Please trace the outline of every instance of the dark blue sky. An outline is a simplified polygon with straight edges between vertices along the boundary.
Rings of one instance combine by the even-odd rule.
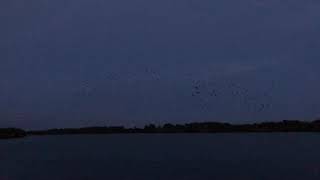
[[[320,50],[320,1],[312,0],[147,0],[0,0],[0,126],[14,126],[33,129],[55,127],[69,127],[123,124],[129,126],[151,123],[180,123],[194,121],[250,122],[255,121],[291,119],[312,119],[320,116]],[[217,95],[212,97],[212,91]]]

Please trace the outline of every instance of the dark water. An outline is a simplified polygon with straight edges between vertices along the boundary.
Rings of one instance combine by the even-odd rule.
[[[151,180],[155,179],[168,180],[190,179],[195,180],[207,179],[214,180],[237,180],[241,179],[246,180],[254,179],[259,180],[286,180],[304,179],[309,180],[320,180],[320,134],[304,133],[280,134],[198,134],[192,135],[188,134],[168,135],[144,135],[140,134],[130,135],[85,135],[63,136],[29,137],[24,139],[0,141],[0,180],[99,180],[103,179],[118,180]]]

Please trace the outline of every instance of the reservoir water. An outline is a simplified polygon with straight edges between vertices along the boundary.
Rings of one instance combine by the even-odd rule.
[[[264,133],[258,134],[252,133],[242,134],[161,134],[77,135],[53,136],[33,136],[20,139],[0,141],[0,180],[108,180],[215,180],[282,180],[286,179],[295,180],[316,180],[320,179],[320,134],[312,133]]]

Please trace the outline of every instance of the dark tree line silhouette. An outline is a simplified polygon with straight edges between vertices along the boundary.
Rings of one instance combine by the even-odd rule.
[[[104,134],[127,133],[204,133],[241,132],[320,132],[320,120],[309,122],[294,120],[285,120],[280,122],[268,122],[248,124],[236,124],[213,122],[190,123],[184,124],[172,124],[168,123],[163,125],[148,124],[142,128],[125,128],[124,126],[110,127],[90,127],[80,128],[58,129],[54,129],[39,131],[31,131],[27,134],[36,135],[77,134]]]
[[[4,139],[15,138],[23,137],[27,135],[27,134],[24,130],[15,128],[0,128],[0,139]]]
[[[280,122],[267,122],[248,124],[235,124],[215,122],[188,123],[186,124],[172,124],[168,123],[163,125],[148,124],[142,128],[127,128],[123,126],[101,127],[68,128],[58,129],[52,129],[36,131],[29,131],[27,132],[23,130],[14,128],[0,129],[0,139],[8,138],[12,138],[23,137],[29,135],[53,135],[76,134],[119,134],[142,133],[237,133],[260,132],[320,132],[320,120],[310,122],[295,120],[285,120]]]

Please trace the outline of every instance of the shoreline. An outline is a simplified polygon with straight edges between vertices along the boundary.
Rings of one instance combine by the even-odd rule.
[[[71,128],[51,129],[32,131],[26,131],[22,129],[12,128],[0,128],[0,139],[9,139],[22,138],[28,136],[62,135],[85,135],[122,134],[206,134],[229,133],[289,133],[320,133],[320,120],[310,122],[294,120],[285,120],[278,122],[267,122],[247,124],[235,124],[215,122],[204,122],[181,124],[170,124],[158,125],[150,124],[146,125],[142,128],[127,128],[123,126],[88,127],[78,128]]]

